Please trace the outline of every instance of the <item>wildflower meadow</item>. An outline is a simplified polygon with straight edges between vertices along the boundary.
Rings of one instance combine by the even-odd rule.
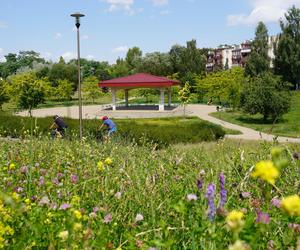
[[[0,175],[1,179],[0,208],[0,248],[7,249],[156,249],[270,249],[300,249],[300,177],[299,145],[279,145],[269,143],[243,142],[226,140],[192,145],[176,145],[158,150],[151,144],[140,146],[121,142],[100,144],[93,141],[85,141],[51,140],[44,138],[19,141],[0,141]]]

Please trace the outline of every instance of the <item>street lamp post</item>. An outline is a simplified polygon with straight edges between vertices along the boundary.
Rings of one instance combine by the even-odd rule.
[[[86,16],[83,14],[79,13],[75,13],[70,15],[73,17],[75,17],[75,25],[77,29],[77,47],[78,65],[78,90],[79,108],[79,131],[80,139],[82,139],[83,132],[82,117],[82,108],[81,89],[81,82],[80,63],[80,37],[79,32],[80,22],[80,18]]]

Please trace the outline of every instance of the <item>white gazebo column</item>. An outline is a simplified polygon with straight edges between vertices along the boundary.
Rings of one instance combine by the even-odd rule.
[[[160,96],[159,107],[159,111],[164,111],[164,90],[162,87],[160,90]]]
[[[168,107],[172,106],[171,105],[171,88],[172,87],[168,88]]]
[[[112,94],[112,110],[115,111],[116,109],[116,89],[112,88],[111,90]]]
[[[127,89],[125,89],[125,106],[128,107],[128,102],[129,90]]]

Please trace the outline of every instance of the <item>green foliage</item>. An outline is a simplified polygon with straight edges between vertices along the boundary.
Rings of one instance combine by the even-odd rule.
[[[279,38],[278,44],[277,44],[275,52],[275,58],[274,65],[275,73],[282,76],[285,81],[292,83],[295,87],[300,84],[300,10],[294,6],[285,14],[285,19],[280,22],[282,33]]]
[[[189,82],[185,82],[185,83],[184,87],[181,88],[178,93],[178,99],[180,102],[182,106],[183,104],[184,110],[184,116],[186,116],[186,105],[190,102],[191,98],[191,94]]]
[[[73,87],[72,83],[71,83],[66,79],[62,80],[60,78],[57,82],[57,86],[53,87],[52,88],[52,98],[56,100],[70,100],[72,99],[73,91]]]
[[[174,118],[163,118],[161,119],[136,119],[134,120],[114,119],[118,129],[117,135],[124,141],[134,141],[140,145],[146,143],[155,143],[159,146],[164,146],[177,143],[192,143],[204,141],[212,141],[224,137],[225,133],[221,127],[201,120],[197,118],[188,118],[184,119]],[[32,125],[32,119],[25,117],[21,117],[4,115],[0,117],[0,135],[2,136],[23,137],[26,131],[31,131]],[[36,135],[46,135],[50,132],[49,127],[53,121],[52,117],[45,118],[35,118],[35,126],[39,128],[33,133]],[[99,127],[100,121],[98,120],[84,120],[84,136],[94,138],[98,137],[97,127]],[[68,125],[68,134],[77,134],[78,130],[78,120],[75,119],[63,118]]]
[[[263,115],[263,119],[267,120],[270,116],[274,122],[278,119],[285,113],[289,112],[291,99],[290,94],[287,89],[287,84],[283,83],[281,78],[270,73],[266,73],[251,80],[246,84],[243,92],[241,101],[241,105],[244,111],[250,114],[255,114],[259,113]]]
[[[7,93],[7,83],[2,79],[0,79],[0,112],[2,109],[2,105],[9,100],[9,97]]]
[[[129,74],[129,69],[127,64],[125,60],[118,58],[116,62],[116,64],[112,65],[110,69],[110,74],[112,77],[113,78],[119,77],[126,76]]]
[[[259,22],[259,23],[256,29],[254,42],[253,40],[251,48],[251,53],[247,61],[245,68],[245,75],[247,76],[254,77],[259,75],[270,70],[270,59],[268,55],[268,32],[267,28],[263,22]]]
[[[134,48],[130,48],[127,52],[125,60],[127,64],[129,69],[132,70],[136,69],[140,66],[142,58],[142,51],[137,47],[132,47]]]
[[[83,80],[83,88],[84,96],[88,99],[92,99],[93,103],[94,103],[95,99],[96,99],[104,95],[104,94],[101,90],[98,85],[99,81],[95,76],[89,76]]]
[[[36,107],[39,104],[44,102],[46,94],[50,84],[46,78],[42,79],[37,78],[36,74],[33,72],[24,73],[18,74],[13,76],[8,79],[9,84],[8,85],[8,92],[11,99],[15,100],[18,105],[21,109],[28,109],[30,114],[32,109]]]
[[[197,93],[201,93],[205,96],[217,99],[219,103],[227,104],[234,109],[239,105],[241,92],[242,92],[242,88],[245,81],[244,74],[244,70],[239,67],[235,67],[230,70],[220,71],[206,75],[206,77],[196,77],[197,87]]]
[[[53,87],[59,86],[58,85],[59,80],[67,80],[72,83],[73,89],[75,90],[77,89],[78,79],[78,73],[76,64],[70,63],[71,64],[66,64],[63,59],[58,63],[53,64],[53,65],[48,74],[49,79],[52,84]]]

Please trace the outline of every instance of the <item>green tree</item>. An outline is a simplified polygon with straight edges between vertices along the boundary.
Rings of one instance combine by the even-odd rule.
[[[7,85],[6,87],[7,83],[4,80],[0,78],[0,110],[2,110],[2,105],[9,100],[9,97],[7,93]]]
[[[77,88],[78,80],[77,67],[76,65],[72,63],[66,64],[63,59],[64,58],[61,58],[59,63],[55,63],[49,71],[48,77],[52,84],[52,86],[56,87],[58,85],[58,81],[61,80],[67,80],[72,83],[73,89],[76,90]]]
[[[126,76],[128,75],[130,71],[127,64],[123,59],[119,58],[118,58],[116,62],[116,64],[112,65],[110,69],[110,74],[112,77],[113,78],[119,77]]]
[[[268,32],[267,28],[263,22],[259,22],[259,23],[256,29],[254,42],[253,40],[251,48],[251,53],[247,61],[245,68],[245,75],[247,76],[254,77],[259,75],[270,70],[270,58],[268,55]]]
[[[93,76],[88,76],[90,77],[85,78],[83,82],[83,88],[84,96],[88,99],[92,99],[93,104],[95,100],[96,99],[104,95],[104,93],[103,93],[98,85],[99,81],[97,77]]]
[[[190,101],[191,99],[191,95],[190,86],[188,82],[185,82],[184,86],[179,90],[178,94],[178,98],[181,104],[182,106],[183,104],[184,110],[184,118],[186,115],[186,106]]]
[[[218,71],[213,73],[208,74],[204,77],[199,76],[195,78],[197,83],[196,88],[197,92],[200,92],[200,95],[204,95],[210,98],[214,98],[218,100],[219,104],[224,103],[222,104],[227,104],[233,109],[237,108],[240,102],[240,98],[244,82],[245,82],[244,71],[241,67],[235,67],[229,70]]]
[[[270,73],[264,73],[255,78],[249,79],[249,82],[245,86],[241,99],[241,105],[244,111],[252,115],[257,114],[262,114],[265,122],[270,116],[274,122],[278,119],[285,113],[289,111],[290,107],[291,97],[288,91],[288,85],[282,81],[281,77],[274,75]]]
[[[275,50],[275,54],[274,67],[275,73],[282,76],[284,80],[289,82],[293,84],[295,88],[298,88],[300,81],[300,10],[294,6],[285,14],[285,20],[281,20],[280,23],[282,34],[280,35],[278,43]]]
[[[53,87],[54,96],[56,100],[70,100],[72,99],[73,91],[73,87],[72,83],[68,82],[70,81],[66,79],[60,80],[60,78],[57,82],[57,86]]]
[[[139,66],[141,62],[142,58],[142,51],[137,47],[132,47],[134,48],[130,48],[127,53],[126,56],[125,60],[127,64],[129,69],[132,71],[136,70]]]
[[[50,84],[47,78],[41,79],[37,78],[36,74],[33,72],[27,72],[11,76],[8,80],[8,91],[10,98],[14,99],[19,107],[23,109],[28,109],[30,115],[31,117],[31,110],[39,104],[44,102],[47,90]]]

